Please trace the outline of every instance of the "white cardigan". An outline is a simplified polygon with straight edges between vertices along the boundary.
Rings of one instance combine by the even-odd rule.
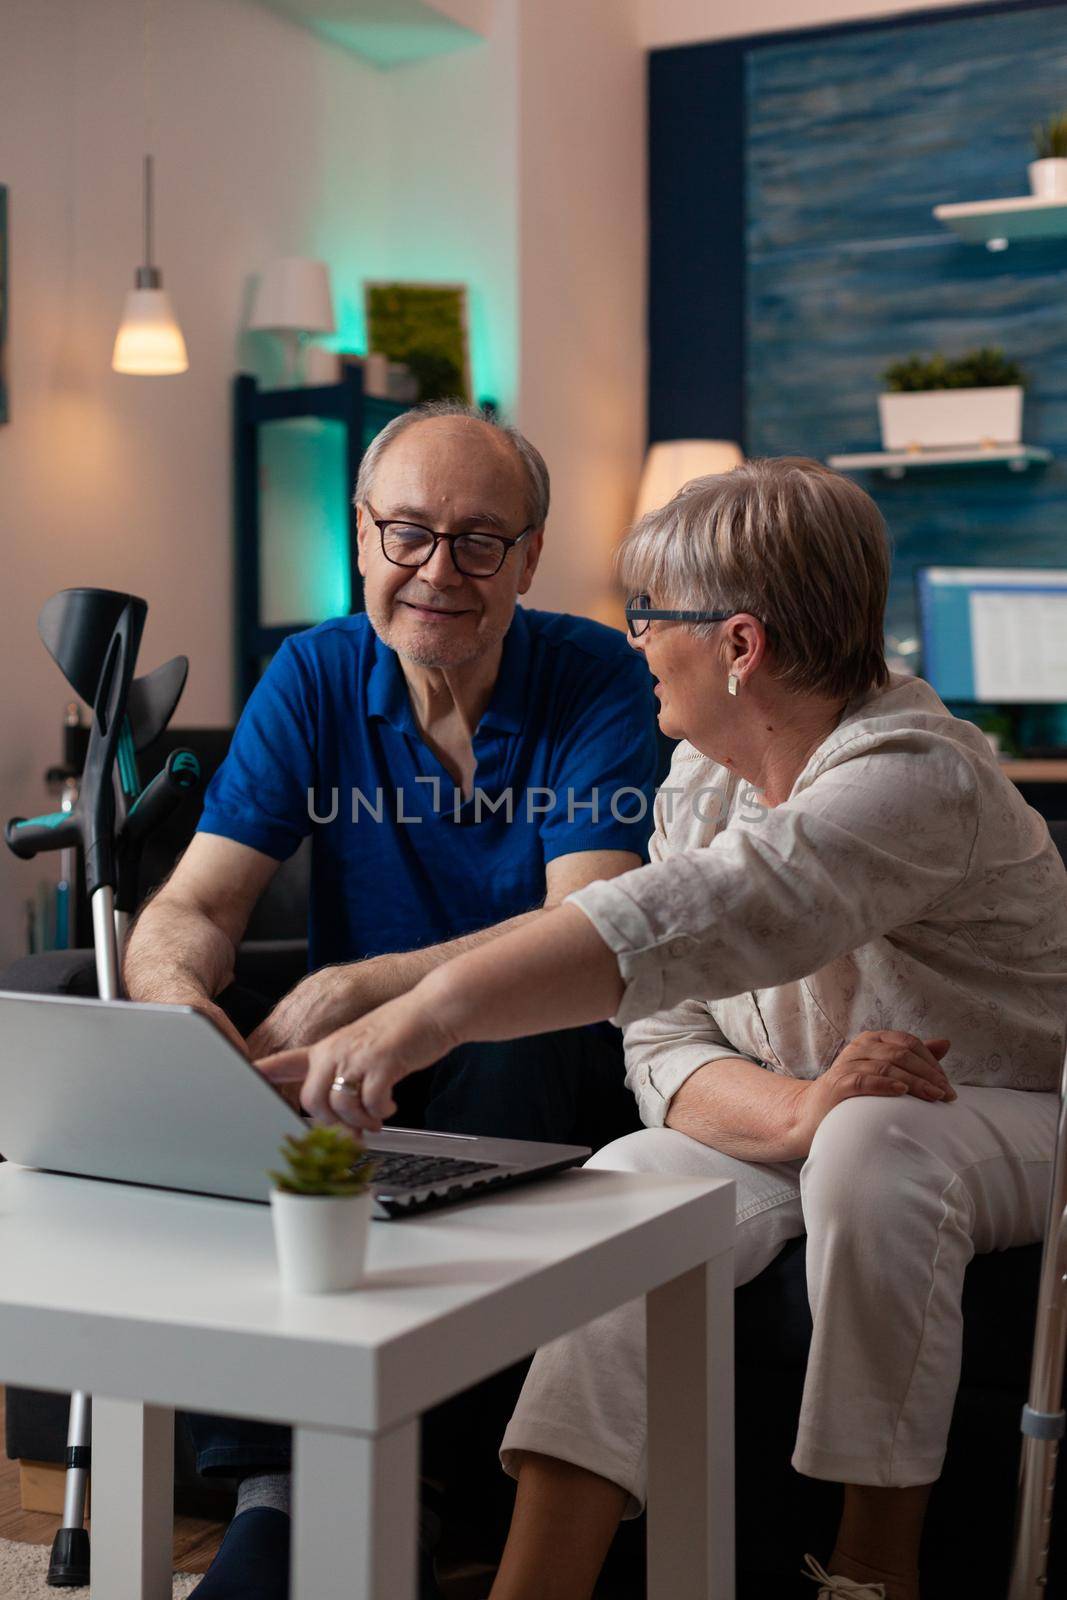
[[[825,1071],[848,1040],[865,1030],[894,1029],[952,1040],[943,1068],[954,1083],[1049,1091],[1060,1083],[1067,1012],[1067,875],[1044,822],[1006,778],[981,731],[950,714],[925,681],[895,676],[886,688],[851,706],[805,765],[785,803],[763,807],[749,785],[684,742],[677,748],[667,783],[657,797],[649,865],[570,895],[618,957],[626,989],[615,1021],[626,1029],[627,1079],[646,1125],[662,1125],[672,1096],[693,1071],[714,1059],[741,1056],[792,1077],[811,1078]]]

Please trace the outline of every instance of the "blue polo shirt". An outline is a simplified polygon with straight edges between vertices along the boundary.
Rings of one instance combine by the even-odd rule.
[[[365,614],[334,619],[285,641],[246,705],[225,761],[209,785],[198,830],[233,839],[282,861],[312,834],[309,967],[429,945],[501,922],[544,901],[547,862],[572,852],[615,849],[645,855],[656,767],[655,708],[649,671],[619,633],[587,619],[517,608],[504,642],[494,694],[474,734],[475,790],[466,801],[418,731],[398,657],[377,638]]]

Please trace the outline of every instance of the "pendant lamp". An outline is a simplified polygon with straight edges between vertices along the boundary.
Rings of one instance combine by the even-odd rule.
[[[123,318],[115,340],[111,366],[116,372],[133,375],[172,375],[188,370],[186,346],[168,294],[163,288],[161,271],[153,264],[153,155],[146,152],[144,163],[143,223],[144,227],[144,262],[136,270],[134,288],[127,293]],[[147,146],[151,150],[150,48],[149,4],[146,0],[144,16],[144,84]]]
[[[134,288],[127,293],[123,318],[116,337],[111,365],[116,372],[134,375],[166,375],[184,372],[188,367],[186,346],[168,294],[163,288],[161,271],[152,264],[152,155],[145,155],[144,204],[145,262],[136,271]]]

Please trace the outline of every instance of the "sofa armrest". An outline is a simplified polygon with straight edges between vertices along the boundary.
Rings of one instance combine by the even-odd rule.
[[[95,959],[92,949],[71,949],[60,951],[50,951],[18,958],[0,973],[0,989],[22,993],[72,995],[95,998],[97,991]]]
[[[90,949],[62,950],[20,957],[0,973],[0,989],[22,993],[96,997],[97,989],[94,952]],[[239,946],[235,967],[235,983],[242,988],[254,991],[272,1004],[298,982],[307,972],[307,942],[301,939],[248,941]]]

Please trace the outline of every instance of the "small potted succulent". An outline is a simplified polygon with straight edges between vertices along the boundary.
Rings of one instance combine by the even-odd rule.
[[[1019,444],[1022,433],[1023,376],[1018,366],[996,349],[985,348],[951,359],[941,355],[909,358],[892,364],[883,375],[887,391],[878,396],[883,448],[888,452]]]
[[[271,1194],[272,1221],[283,1288],[298,1293],[340,1292],[357,1287],[363,1278],[372,1199],[370,1186],[375,1168],[374,1159],[350,1130],[336,1126],[313,1126],[301,1135],[287,1137],[281,1148],[286,1170],[269,1174],[275,1186]]]
[[[1067,110],[1034,128],[1033,134],[1036,157],[1027,167],[1032,192],[1035,197],[1067,201]]]

